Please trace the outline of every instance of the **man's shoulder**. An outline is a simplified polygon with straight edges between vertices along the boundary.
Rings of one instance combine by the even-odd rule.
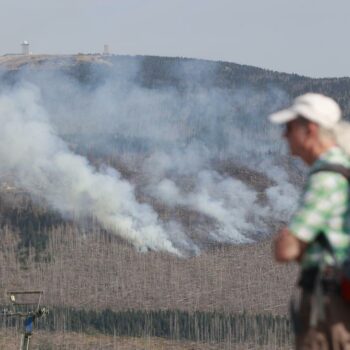
[[[349,177],[350,171],[350,158],[343,151],[336,147],[335,147],[326,154],[318,159],[310,169],[308,180],[308,186],[315,188],[324,188],[324,190],[333,190],[339,187],[343,188],[344,186],[348,186]]]
[[[323,170],[318,172],[314,172],[309,175],[306,188],[309,191],[315,191],[325,193],[329,191],[341,190],[345,190],[349,185],[347,178],[342,174],[334,171],[327,170]]]
[[[350,157],[345,151],[338,147],[333,147],[319,157],[311,168],[311,169],[315,169],[320,168],[327,166],[341,166],[346,168],[350,168]]]

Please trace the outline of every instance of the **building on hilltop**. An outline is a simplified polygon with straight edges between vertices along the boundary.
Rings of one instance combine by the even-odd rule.
[[[22,54],[24,55],[28,55],[30,54],[29,49],[29,42],[25,40],[21,45],[22,49]]]
[[[103,55],[107,56],[110,55],[109,49],[109,45],[107,44],[105,44],[104,47]]]

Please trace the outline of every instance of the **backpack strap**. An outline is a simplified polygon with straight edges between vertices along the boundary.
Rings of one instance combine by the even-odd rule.
[[[328,171],[337,173],[343,176],[350,182],[350,168],[348,168],[339,164],[336,164],[328,163],[314,170],[309,174],[311,175],[320,172],[324,171]]]
[[[350,186],[350,168],[348,168],[342,165],[333,163],[329,163],[321,166],[321,167],[311,171],[310,175],[321,172],[322,171],[331,171],[335,173],[339,174],[343,176],[348,180]],[[319,243],[323,249],[327,251],[335,258],[334,252],[333,248],[323,232],[319,232],[319,233],[316,237],[315,242]]]
[[[329,163],[323,165],[315,170],[311,171],[310,175],[312,175],[319,172],[326,171],[338,173],[346,178],[350,186],[350,168],[348,168],[342,165],[334,163]],[[314,242],[316,242],[326,251],[331,254],[333,258],[336,262],[337,260],[335,256],[334,250],[329,241],[324,233],[325,232],[319,232]]]

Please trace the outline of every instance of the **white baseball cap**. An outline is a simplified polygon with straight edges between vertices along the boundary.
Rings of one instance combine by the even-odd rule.
[[[280,124],[287,123],[299,117],[302,117],[318,124],[326,128],[331,129],[339,122],[342,116],[342,113],[338,103],[331,98],[321,94],[315,93],[307,93],[296,98],[293,103],[289,108],[279,111],[269,116],[269,120],[273,123]]]

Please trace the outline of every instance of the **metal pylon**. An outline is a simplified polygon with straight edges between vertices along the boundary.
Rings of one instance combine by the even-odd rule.
[[[48,309],[40,306],[43,291],[12,291],[7,293],[10,299],[10,308],[3,310],[3,315],[6,317],[16,317],[24,319],[23,326],[23,331],[21,337],[20,350],[30,350],[30,342],[33,332],[33,327],[35,322],[38,318],[42,317],[48,313]],[[32,298],[37,300],[28,301]]]

